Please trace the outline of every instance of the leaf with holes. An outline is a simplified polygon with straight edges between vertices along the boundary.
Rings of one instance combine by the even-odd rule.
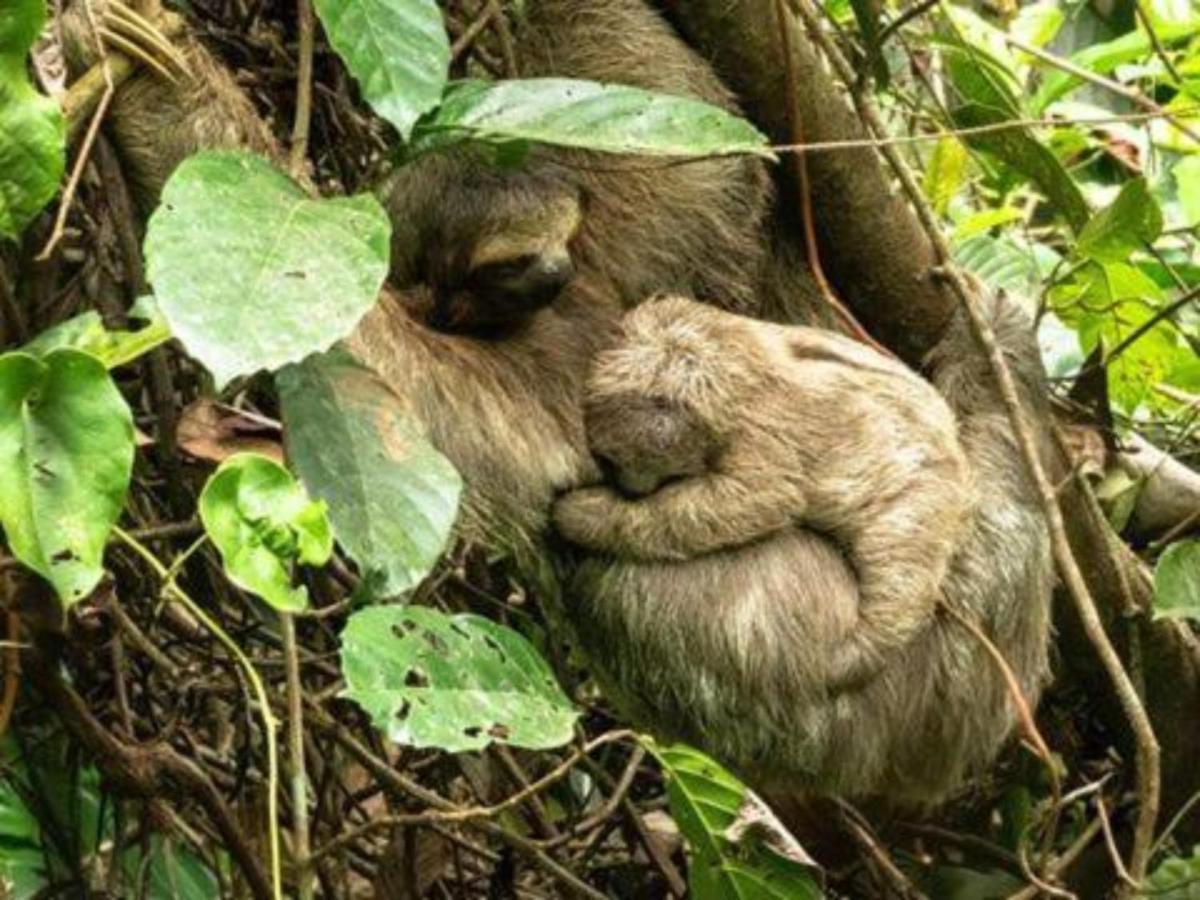
[[[690,849],[689,872],[690,895],[697,900],[817,900],[823,895],[813,875],[814,862],[756,795],[713,760],[693,748],[679,744],[664,747],[647,740],[647,746],[663,766],[672,815],[687,841]]]
[[[285,424],[285,436],[289,457],[311,494],[326,501],[341,544],[359,565],[374,595],[391,596],[409,590],[428,574],[444,549],[456,517],[461,479],[451,464],[429,443],[419,423],[408,416],[387,384],[344,352],[336,350],[283,369],[277,376]]]
[[[435,747],[451,752],[478,750],[493,742],[534,749],[554,748],[570,741],[578,713],[559,686],[549,666],[526,639],[514,631],[482,617],[467,614],[448,616],[436,610],[413,606],[382,606],[364,609],[351,616],[342,634],[342,669],[347,685],[345,695],[362,707],[379,729],[395,742],[418,747]]]
[[[26,69],[26,56],[41,30],[45,14],[45,0],[8,0],[0,10],[0,237],[16,238],[56,193],[65,168],[65,124],[58,104],[37,92],[30,82]]]
[[[1163,553],[1156,564],[1154,577],[1155,595],[1154,605],[1155,617],[1188,618],[1200,621],[1200,540],[1192,539],[1171,544]]]
[[[273,607],[284,612],[299,612],[308,606],[307,591],[293,586],[291,572],[294,564],[323,565],[333,552],[333,536],[322,501],[311,501],[287,469],[267,457],[243,452],[227,459],[208,480],[199,498],[199,511],[205,529],[222,556],[227,575],[237,585],[262,597]]]
[[[389,262],[390,221],[376,199],[368,195],[323,200],[311,198],[294,182],[263,159],[245,152],[201,152],[182,162],[164,188],[161,203],[149,222],[145,245],[148,273],[157,301],[174,335],[211,370],[220,387],[236,376],[279,367],[325,349],[349,333],[375,301]]]
[[[419,123],[414,133],[413,148],[418,151],[469,138],[495,144],[529,141],[618,153],[669,156],[707,156],[747,153],[770,156],[766,137],[747,121],[720,108],[694,99],[655,93],[628,86],[559,78],[540,78],[491,82],[463,81],[451,85],[440,108]]]
[[[330,43],[358,83],[364,97],[381,117],[387,120],[407,139],[417,118],[439,104],[447,78],[451,52],[440,9],[435,0],[315,0],[315,7]]]
[[[131,474],[134,452],[134,432],[131,412],[100,360],[74,349],[60,348],[39,359],[23,352],[0,355],[0,523],[14,555],[52,584],[66,607],[82,599],[93,590],[103,574],[102,559],[107,538],[122,509]]]

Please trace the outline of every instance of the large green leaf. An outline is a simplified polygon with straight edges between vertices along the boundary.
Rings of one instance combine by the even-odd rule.
[[[547,663],[521,634],[482,617],[467,614],[448,616],[431,608],[391,606],[368,607],[352,615],[342,634],[342,669],[347,685],[345,693],[369,714],[374,724],[394,742],[421,747],[435,747],[454,752],[481,749],[494,741],[533,749],[553,748],[569,741],[578,714],[557,683]]]
[[[284,612],[302,611],[308,604],[307,592],[301,587],[293,587],[291,573],[294,564],[324,565],[333,551],[333,537],[322,501],[311,501],[289,472],[273,460],[249,452],[229,457],[208,480],[199,498],[199,511],[205,529],[222,556],[227,575],[236,584],[261,596],[273,607]]]
[[[23,352],[0,355],[0,520],[12,552],[25,564],[48,579],[67,606],[88,595],[103,575],[102,555],[109,532],[121,511],[130,478],[134,453],[134,436],[131,412],[99,359],[73,349],[61,348],[40,359]]]
[[[15,238],[56,193],[65,165],[65,127],[59,106],[52,100],[38,93],[28,79],[25,67],[26,54],[40,32],[45,14],[45,0],[7,0],[0,8],[0,238]]]
[[[1200,844],[1192,847],[1190,855],[1168,855],[1147,878],[1147,886],[1150,890],[1138,896],[1158,900],[1200,900]]]
[[[1200,540],[1194,539],[1174,543],[1165,550],[1158,561],[1155,570],[1155,597],[1154,608],[1156,617],[1185,617],[1200,621]]]
[[[412,588],[430,571],[444,549],[456,516],[461,480],[452,465],[427,441],[420,424],[407,415],[390,388],[380,378],[343,352],[335,350],[282,369],[277,378],[283,408],[286,444],[290,460],[312,495],[325,501],[339,540],[359,566],[373,594],[391,596]]]
[[[220,386],[235,377],[296,362],[347,335],[374,302],[388,267],[390,222],[376,199],[370,195],[324,200],[311,198],[296,184],[262,158],[243,152],[202,152],[181,163],[163,190],[162,202],[150,220],[145,245],[149,279],[173,334],[210,369]]]
[[[1076,251],[1081,255],[1098,262],[1125,262],[1134,250],[1157,239],[1163,229],[1163,216],[1156,200],[1151,196],[1144,178],[1139,177],[1128,181],[1121,189],[1117,197],[1110,205],[1093,216],[1079,234]]]
[[[741,153],[769,154],[767,138],[747,121],[714,106],[689,98],[654,93],[632,87],[558,78],[543,78],[492,82],[463,81],[451,85],[440,108],[419,123],[414,135],[414,148],[419,151],[466,138],[500,144],[515,141],[529,141],[592,149],[606,152],[672,156],[704,156]]]
[[[146,322],[145,326],[132,330],[108,330],[97,312],[90,310],[45,330],[21,349],[36,356],[43,356],[60,347],[72,347],[95,356],[108,368],[113,368],[131,361],[169,340],[171,336],[170,329],[152,297],[143,297],[138,300],[130,311],[130,318]]]
[[[359,84],[364,98],[407,139],[417,119],[439,103],[446,83],[450,57],[450,47],[440,10],[435,0],[315,0],[315,7],[330,42]]]
[[[690,846],[689,884],[692,900],[818,900],[823,894],[812,872],[813,862],[754,793],[713,760],[685,744],[662,747],[650,742],[649,746],[665,772],[672,815]]]

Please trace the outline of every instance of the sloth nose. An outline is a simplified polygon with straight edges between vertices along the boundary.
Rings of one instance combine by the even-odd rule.
[[[570,281],[574,275],[574,266],[569,254],[541,255],[533,262],[525,276],[529,292],[549,303]]]

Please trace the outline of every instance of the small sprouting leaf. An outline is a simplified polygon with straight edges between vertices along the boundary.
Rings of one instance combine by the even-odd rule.
[[[41,30],[46,8],[43,0],[10,0],[0,12],[0,238],[16,238],[34,217],[56,193],[65,168],[65,124],[58,104],[37,92],[28,77],[25,66],[27,53]]]
[[[299,186],[265,160],[245,152],[201,152],[184,161],[167,182],[160,205],[149,222],[145,245],[148,273],[159,304],[175,336],[211,370],[219,386],[238,376],[278,367],[324,349],[346,336],[374,303],[388,267],[390,222],[376,199],[368,195],[323,200],[309,197]]]
[[[332,554],[333,536],[322,501],[311,501],[289,472],[273,460],[250,452],[229,457],[210,477],[199,498],[199,511],[205,530],[221,554],[228,577],[237,585],[260,596],[276,609],[285,612],[302,611],[309,604],[306,590],[292,585],[291,569],[295,563],[322,566]]]
[[[1125,262],[1134,250],[1157,239],[1163,229],[1163,216],[1156,200],[1150,195],[1145,178],[1140,177],[1129,181],[1122,187],[1117,197],[1110,205],[1093,216],[1079,234],[1077,250],[1080,255],[1098,262]]]
[[[440,9],[435,0],[315,0],[315,7],[330,42],[360,86],[363,96],[381,117],[387,120],[407,139],[417,119],[439,104],[447,78],[451,52]]]
[[[954,138],[943,138],[936,145],[925,170],[923,187],[935,210],[941,215],[945,215],[951,201],[962,185],[969,157],[963,144]]]
[[[628,86],[558,78],[539,78],[491,82],[465,81],[451,84],[439,109],[418,124],[413,137],[414,150],[424,150],[467,138],[501,145],[514,141],[529,141],[590,149],[606,152],[672,156],[704,156],[744,153],[770,155],[766,137],[747,121],[720,108],[694,99],[654,93]]]
[[[570,740],[578,713],[559,686],[547,663],[521,634],[484,618],[467,614],[448,616],[431,608],[392,605],[365,608],[351,616],[342,634],[342,669],[347,685],[345,695],[362,707],[379,729],[395,742],[420,747],[435,747],[452,752],[478,750],[493,742],[535,749],[553,748]]]
[[[409,590],[426,576],[443,552],[456,516],[461,480],[454,468],[428,441],[419,423],[409,417],[388,385],[346,353],[335,350],[282,369],[277,378],[283,410],[288,456],[312,495],[326,501],[340,542],[360,567],[366,581],[377,596],[391,596]]]
[[[1184,617],[1200,621],[1200,540],[1193,539],[1173,543],[1163,552],[1156,565],[1154,578],[1155,590],[1155,617]]]
[[[170,329],[151,296],[139,298],[130,311],[130,318],[146,322],[143,326],[134,330],[107,330],[98,312],[91,310],[46,329],[23,347],[23,351],[36,356],[43,356],[60,347],[72,347],[95,356],[110,369],[129,362],[169,340],[171,336]]]
[[[647,740],[647,745],[664,769],[672,815],[690,846],[689,875],[690,896],[697,900],[817,900],[824,895],[813,875],[813,864],[798,842],[788,833],[757,796],[719,764],[693,748],[679,744],[664,747]]]
[[[51,582],[66,607],[82,599],[93,590],[103,574],[102,557],[107,538],[122,509],[131,474],[134,452],[134,433],[131,412],[100,360],[71,348],[60,348],[39,359],[24,352],[0,355],[0,521],[14,556]]]

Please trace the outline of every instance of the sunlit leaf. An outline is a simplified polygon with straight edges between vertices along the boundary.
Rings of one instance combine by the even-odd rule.
[[[1200,540],[1192,539],[1171,544],[1160,557],[1156,565],[1154,578],[1155,590],[1154,609],[1156,617],[1188,618],[1200,621]]]
[[[389,262],[390,222],[374,196],[315,200],[263,158],[242,152],[202,152],[184,161],[165,185],[161,204],[149,222],[145,244],[149,281],[174,335],[212,372],[219,386],[235,377],[276,368],[325,349],[349,333],[375,301]]]
[[[454,752],[480,749],[494,742],[536,749],[558,747],[571,739],[578,712],[563,693],[547,663],[523,636],[491,620],[468,614],[450,616],[422,606],[391,606],[368,607],[351,616],[342,634],[342,669],[347,685],[345,693],[369,714],[374,724],[394,742],[420,747],[435,747]]]
[[[450,57],[450,46],[439,7],[434,0],[315,0],[314,5],[330,43],[358,83],[364,97],[381,117],[387,120],[407,139],[417,119],[439,103],[446,83]]]
[[[65,168],[65,126],[59,105],[36,91],[26,73],[26,55],[42,28],[46,6],[43,0],[7,0],[0,10],[0,238],[16,238],[56,193]]]
[[[13,555],[48,580],[67,607],[87,596],[103,576],[102,558],[107,538],[122,509],[131,474],[134,452],[134,436],[131,412],[99,359],[73,349],[60,348],[39,359],[23,352],[0,355],[0,520]]]
[[[71,347],[95,356],[109,369],[128,363],[169,340],[171,336],[170,329],[152,297],[143,297],[136,302],[130,312],[130,318],[146,323],[141,327],[131,330],[107,330],[98,312],[91,310],[46,329],[22,348],[24,352],[37,356],[43,356],[60,347]]]
[[[945,215],[951,201],[962,185],[969,157],[965,148],[956,138],[944,138],[937,143],[926,167],[923,187],[935,210],[940,214]]]
[[[411,589],[430,571],[444,549],[456,516],[461,479],[450,463],[429,443],[418,423],[407,416],[391,389],[380,378],[344,353],[334,350],[283,369],[276,378],[282,400],[288,456],[312,495],[326,501],[340,542],[358,564],[373,593],[386,597]]]
[[[1175,164],[1171,171],[1176,184],[1179,201],[1186,218],[1186,224],[1193,226],[1200,224],[1200,156],[1193,156],[1184,159]]]
[[[466,138],[493,143],[529,141],[592,149],[606,152],[674,156],[701,156],[741,153],[769,154],[766,137],[747,121],[720,108],[694,99],[660,94],[628,86],[558,78],[541,78],[492,82],[466,81],[451,85],[441,106],[418,125],[413,137],[414,149],[423,150]]]
[[[304,588],[292,586],[293,564],[324,565],[332,553],[333,537],[322,501],[311,501],[289,472],[273,460],[249,452],[229,457],[208,480],[199,498],[199,511],[205,530],[220,552],[228,576],[234,583],[258,595],[279,611],[294,612],[307,608],[308,596]]]

